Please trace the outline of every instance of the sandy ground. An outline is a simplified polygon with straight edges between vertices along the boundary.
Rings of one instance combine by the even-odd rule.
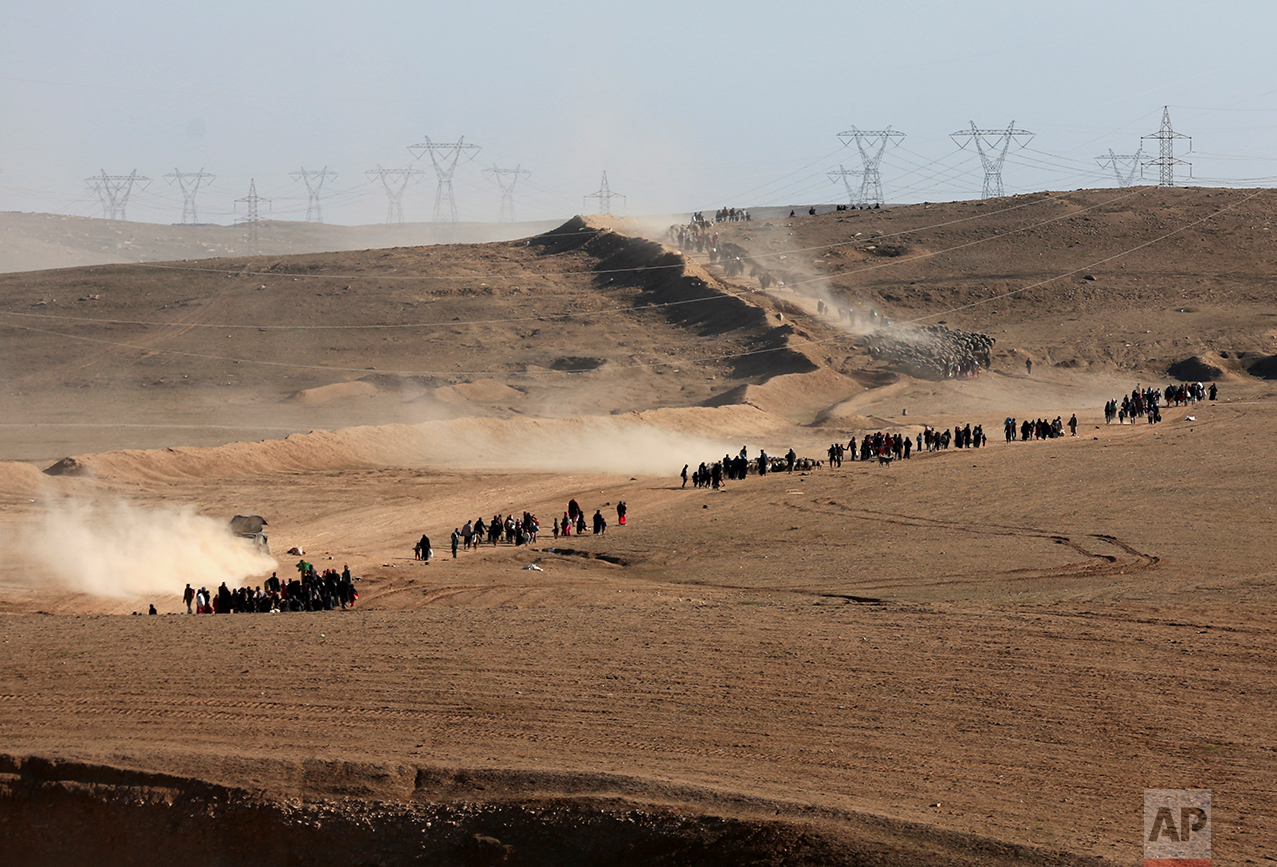
[[[850,841],[929,841],[932,863],[1139,859],[1144,788],[1210,788],[1214,794],[1214,857],[1234,863],[1273,861],[1267,819],[1277,808],[1274,694],[1274,387],[1234,369],[1222,373],[1220,400],[1166,411],[1161,425],[1104,425],[1102,400],[1167,376],[1108,357],[1103,335],[1072,344],[1083,364],[1060,363],[1059,322],[1035,313],[1001,320],[1017,341],[990,373],[957,382],[909,379],[866,389],[847,365],[773,377],[716,365],[711,375],[754,387],[752,405],[700,406],[721,390],[690,357],[675,356],[680,373],[571,372],[417,382],[419,390],[476,386],[453,410],[403,424],[347,428],[252,442],[193,417],[207,387],[188,390],[167,414],[132,377],[145,360],[75,358],[53,371],[42,360],[65,347],[47,335],[6,356],[10,405],[30,413],[4,432],[7,454],[0,520],[11,555],[0,572],[0,742],[5,753],[196,780],[281,801],[345,805],[607,799],[689,815],[760,817]],[[167,560],[154,537],[120,555],[109,537],[137,538],[118,510],[146,521],[185,504],[220,521],[238,512],[266,514],[281,575],[298,559],[282,552],[297,544],[318,567],[349,565],[362,580],[355,610],[281,615],[185,616],[178,596],[190,559]],[[827,444],[878,429],[906,431],[982,423],[988,447],[921,454],[887,467],[859,462],[731,482],[721,491],[681,489],[677,470],[745,447],[823,457]],[[712,338],[713,325],[651,320],[597,334],[578,321],[535,347],[551,358],[653,353],[679,328],[744,348],[780,326],[765,298],[754,332]],[[546,527],[572,497],[610,519],[606,534],[448,553],[446,535],[467,519],[532,510]],[[81,392],[139,429],[57,426],[54,445],[33,434],[53,399],[24,403],[15,395],[74,367],[111,381]],[[97,504],[77,526],[93,560],[113,564],[91,594],[54,582],[35,549],[79,557],[48,515],[74,516],[82,503]],[[1201,352],[1261,352],[1266,321],[1237,296],[1215,299],[1245,326],[1222,325]],[[321,413],[376,419],[356,389],[308,408],[304,397],[278,407],[282,430],[301,430]],[[1076,414],[1079,437],[1004,444],[1001,419]],[[225,391],[232,412],[296,395],[265,372]],[[611,414],[520,412],[517,403],[558,391]],[[1092,314],[1133,333],[1152,305],[1127,299]],[[48,477],[35,468],[74,453],[83,473]],[[425,531],[438,557],[418,563],[409,548]],[[215,362],[170,359],[174,373],[206,371]],[[1049,358],[1028,377],[1013,350]],[[89,445],[146,446],[167,435],[173,448],[115,451]],[[830,326],[814,315],[794,327],[817,338]],[[768,863],[821,863],[774,850]],[[781,310],[803,310],[811,299],[793,292]],[[630,505],[627,527],[615,526],[617,501]],[[163,617],[126,616],[154,602]],[[563,292],[617,291],[559,283]],[[382,390],[383,409],[405,411]]]

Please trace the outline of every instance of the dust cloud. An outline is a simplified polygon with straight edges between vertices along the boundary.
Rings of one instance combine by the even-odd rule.
[[[68,590],[109,597],[126,598],[159,593],[177,594],[188,581],[194,587],[240,586],[247,577],[267,572],[278,566],[274,558],[256,548],[252,542],[232,535],[227,525],[196,513],[193,507],[147,508],[120,501],[100,502],[72,499],[47,501],[43,516],[34,518],[18,531],[10,558],[24,563],[33,572],[32,580],[48,580]]]
[[[721,437],[676,431],[603,417],[585,417],[572,419],[522,419],[506,421],[467,419],[448,425],[465,446],[459,451],[453,446],[429,456],[428,462],[435,463],[534,471],[623,473],[637,475],[675,475],[685,463],[717,459],[728,453],[735,454],[740,448]]]

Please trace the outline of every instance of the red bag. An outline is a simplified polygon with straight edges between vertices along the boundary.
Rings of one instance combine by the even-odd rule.
[[[626,523],[626,516],[623,515],[619,517],[619,524],[621,525],[625,525]]]

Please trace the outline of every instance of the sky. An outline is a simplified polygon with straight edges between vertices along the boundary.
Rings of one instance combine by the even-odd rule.
[[[500,179],[517,178],[511,202],[518,220],[556,219],[600,211],[597,193],[606,171],[615,214],[662,215],[720,208],[843,202],[860,197],[860,178],[829,173],[862,170],[862,154],[837,136],[848,129],[901,131],[882,153],[879,174],[887,203],[980,199],[987,175],[971,138],[950,135],[971,128],[1031,131],[1012,140],[1000,173],[1006,194],[1120,185],[1115,173],[1095,159],[1110,152],[1154,159],[1164,105],[1176,130],[1175,156],[1193,165],[1176,167],[1176,184],[1277,187],[1277,67],[1269,43],[1277,27],[1277,5],[1268,0],[1198,4],[1167,2],[1013,2],[692,0],[423,3],[217,0],[199,7],[175,2],[0,1],[7,9],[0,45],[0,210],[101,217],[107,214],[87,178],[138,174],[124,210],[129,220],[168,224],[184,220],[179,174],[208,173],[193,199],[200,222],[227,224],[245,216],[251,183],[263,218],[305,221],[311,200],[299,172],[327,172],[317,200],[323,222],[351,225],[384,222],[390,201],[375,170],[418,169],[401,197],[408,222],[433,219],[440,184],[429,154],[411,145],[465,143],[451,182],[457,214],[464,221],[496,221],[503,216]],[[1156,166],[1143,168],[1146,183],[1159,179]]]

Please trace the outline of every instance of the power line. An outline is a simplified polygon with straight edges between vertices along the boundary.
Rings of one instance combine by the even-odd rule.
[[[1134,184],[1134,175],[1140,168],[1143,155],[1142,148],[1134,154],[1118,155],[1110,148],[1106,156],[1099,156],[1095,158],[1102,168],[1107,167],[1111,168],[1120,187],[1128,187]],[[1129,168],[1124,167],[1129,163]]]
[[[838,171],[830,171],[828,175],[831,182],[837,183],[838,179],[842,180],[846,189],[848,201],[848,205],[856,205],[856,196],[852,191],[851,185],[847,178],[854,175],[859,175],[863,173],[855,170],[847,170],[840,164]]]
[[[1189,147],[1191,151],[1191,137],[1178,133],[1173,130],[1169,116],[1168,106],[1164,106],[1162,122],[1158,132],[1153,134],[1142,136],[1141,139],[1152,139],[1159,142],[1159,158],[1145,162],[1144,166],[1159,166],[1159,186],[1169,187],[1174,185],[1174,166],[1179,165],[1189,166],[1189,177],[1191,178],[1191,163],[1176,159],[1174,155],[1174,141],[1178,139],[1186,139],[1190,141]]]
[[[974,142],[984,167],[985,175],[982,198],[1002,197],[1005,193],[1002,178],[1002,167],[1011,144],[1015,142],[1021,147],[1025,147],[1034,136],[1032,132],[1016,129],[1013,120],[1005,130],[979,129],[972,120],[969,130],[960,130],[951,134],[951,138],[961,147],[965,149],[966,144],[958,140],[963,137],[969,142]]]
[[[862,131],[853,126],[850,130],[838,133],[838,137],[846,147],[854,141],[861,155],[864,166],[859,201],[854,203],[863,207],[868,204],[884,204],[883,190],[879,171],[879,166],[885,150],[889,144],[898,144],[906,135],[902,132],[892,130],[889,125],[885,130],[874,130]]]
[[[389,201],[386,221],[387,225],[397,224],[402,225],[404,221],[402,206],[402,199],[406,186],[417,176],[424,175],[422,171],[410,166],[400,169],[386,169],[379,166],[374,170],[369,170],[364,173],[372,177],[378,177],[381,181]]]
[[[306,218],[306,222],[323,223],[320,201],[320,197],[324,183],[328,180],[336,178],[337,174],[328,170],[326,166],[320,171],[306,171],[303,166],[299,171],[290,174],[294,181],[301,179],[305,184],[309,193]]]
[[[139,176],[135,169],[128,175],[108,175],[104,169],[101,174],[85,179],[90,190],[98,195],[103,207],[104,219],[124,221],[127,202],[134,185],[140,185],[141,189],[151,182],[149,178]]]
[[[496,180],[502,190],[502,198],[499,218],[499,222],[515,222],[513,196],[515,187],[520,177],[531,175],[531,171],[522,170],[520,165],[512,169],[500,169],[494,164],[493,168],[484,170],[483,173]]]
[[[180,187],[184,197],[182,224],[197,225],[199,221],[195,204],[195,196],[202,183],[215,181],[215,176],[205,172],[202,167],[197,173],[184,173],[177,169],[173,172],[162,177],[171,185],[176,182]]]
[[[270,200],[259,197],[255,189],[255,179],[250,179],[250,190],[247,196],[236,200],[237,203],[247,203],[247,216],[235,220],[236,224],[243,224],[248,226],[250,255],[257,255],[259,238],[258,227],[260,221],[258,206],[263,201],[269,205]]]
[[[598,191],[583,197],[583,204],[585,199],[595,198],[599,200],[599,213],[605,215],[611,215],[611,200],[614,198],[620,198],[624,200],[626,196],[611,191],[608,181],[606,171],[603,171],[601,185]]]
[[[435,143],[425,136],[425,142],[407,147],[418,160],[423,152],[429,154],[438,182],[433,221],[438,222],[458,222],[458,216],[452,184],[453,175],[461,155],[469,152],[472,159],[481,147],[473,144],[466,144],[463,136],[453,143]]]

